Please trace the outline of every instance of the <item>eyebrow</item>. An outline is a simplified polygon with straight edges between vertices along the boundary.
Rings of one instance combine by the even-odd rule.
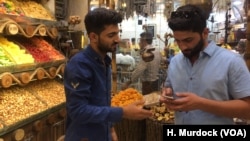
[[[188,37],[180,40],[175,38],[175,41],[183,41],[187,40],[194,39],[194,37]]]

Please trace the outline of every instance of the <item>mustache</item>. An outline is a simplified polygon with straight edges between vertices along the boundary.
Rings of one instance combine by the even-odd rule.
[[[184,49],[186,50],[182,50],[182,52],[189,52],[193,50],[191,49]]]
[[[114,42],[113,45],[118,46],[119,44],[119,42]]]

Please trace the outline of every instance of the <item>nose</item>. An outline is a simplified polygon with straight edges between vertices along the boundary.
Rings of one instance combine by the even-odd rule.
[[[177,42],[178,47],[182,50],[186,49],[188,47],[185,45],[186,44],[180,41]]]
[[[114,41],[118,43],[119,41],[120,43],[121,39],[119,35],[119,33],[114,39]]]

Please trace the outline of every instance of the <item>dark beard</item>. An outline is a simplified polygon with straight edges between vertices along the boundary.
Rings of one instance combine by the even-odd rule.
[[[99,41],[98,47],[100,51],[104,53],[111,52],[115,52],[116,50],[116,48],[114,48],[108,47],[110,46],[106,44],[99,39],[98,43]],[[116,45],[117,48],[118,44],[117,42],[116,42],[112,45]]]
[[[199,42],[197,44],[193,49],[184,50],[183,52],[184,56],[190,59],[194,58],[195,57],[199,56],[199,54],[202,50],[204,45],[204,41],[201,35],[201,38]]]

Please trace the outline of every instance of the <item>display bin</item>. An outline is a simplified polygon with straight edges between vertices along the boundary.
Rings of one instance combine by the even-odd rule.
[[[5,131],[6,130],[6,126],[2,120],[0,118],[0,133]]]
[[[134,120],[124,119],[121,121],[114,124],[116,125],[114,125],[119,141],[145,141],[146,133],[146,120]]]
[[[18,64],[13,67],[13,69],[12,73],[22,72],[35,70],[36,68],[36,63],[27,63],[25,64]]]
[[[163,122],[161,122],[151,118],[147,118],[149,119],[146,119],[146,140],[144,141],[163,141],[163,125],[170,125],[172,124],[173,126],[173,122],[167,122],[169,123]]]
[[[173,125],[174,123],[174,112],[167,109],[164,104],[159,103],[159,95],[160,93],[156,91],[149,94],[143,96],[145,101],[144,108],[148,110],[152,111],[153,115],[150,117],[146,119],[142,120],[134,120],[124,119],[119,122],[115,123],[115,128],[119,141],[163,141],[163,125]]]
[[[47,110],[43,112],[29,118],[14,125],[7,128],[3,128],[5,129],[0,132],[0,139],[4,140],[5,141],[57,141],[57,139],[61,136],[65,134],[65,118],[66,116],[65,103],[62,103],[62,104]]]
[[[0,66],[0,73],[8,72],[12,72],[14,69],[16,65],[16,63],[9,53],[3,48],[1,46],[1,53],[3,53],[7,60],[8,57],[8,61],[9,59],[12,63],[12,64]]]
[[[152,118],[147,118],[149,119],[139,120],[132,120],[124,119],[121,121],[114,124],[116,125],[114,125],[119,141],[163,141],[163,125],[171,125],[175,124],[171,121],[172,122],[164,122],[158,121]]]
[[[1,66],[0,69],[0,73],[8,72],[12,72],[14,69],[15,65],[11,65],[7,66]]]
[[[64,63],[66,63],[67,59],[66,58],[64,59],[55,60],[52,62],[52,66],[59,66]]]
[[[44,68],[57,67],[61,65],[62,64],[66,63],[68,61],[66,60],[68,59],[65,58],[56,60],[51,59],[51,61],[47,62],[43,62],[37,63],[37,68],[40,67]]]
[[[65,97],[62,83],[52,79],[44,79],[39,81],[35,81],[24,86],[26,87],[17,86],[13,86],[7,89],[2,89],[0,95],[2,104],[1,102],[0,110],[1,108],[0,117],[0,127],[4,126],[0,130],[0,140],[3,141],[57,141],[57,139],[65,134],[65,119],[66,115],[65,102]]]
[[[48,68],[53,66],[53,62],[51,61],[49,62],[40,62],[35,64],[37,64],[36,67],[39,68],[39,67],[44,68]]]

